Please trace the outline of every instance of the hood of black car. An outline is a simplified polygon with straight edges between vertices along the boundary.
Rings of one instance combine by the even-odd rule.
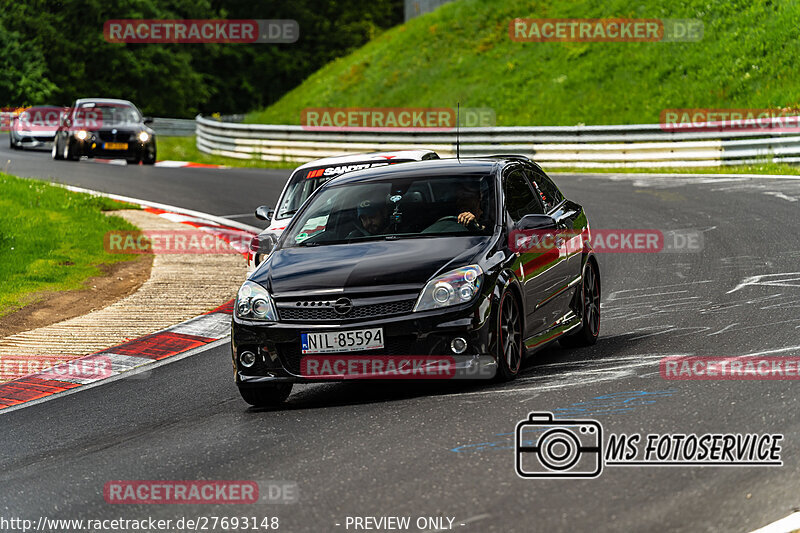
[[[381,241],[310,247],[295,247],[276,250],[250,278],[265,286],[277,297],[315,291],[342,290],[346,293],[399,288],[421,287],[438,272],[448,266],[455,268],[474,262],[491,237],[483,236],[462,236]]]

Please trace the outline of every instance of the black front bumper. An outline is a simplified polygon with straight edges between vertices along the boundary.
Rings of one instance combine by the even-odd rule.
[[[492,306],[485,296],[480,301],[464,306],[440,310],[412,313],[384,318],[332,323],[302,323],[292,322],[258,323],[240,320],[234,315],[232,323],[232,354],[236,383],[241,387],[258,386],[271,382],[304,382],[339,381],[337,378],[304,377],[301,373],[301,333],[353,330],[382,327],[384,336],[384,349],[331,354],[316,354],[320,356],[330,355],[334,357],[361,356],[454,356],[449,345],[454,337],[461,337],[467,340],[467,350],[457,358],[462,362],[491,360],[494,368],[494,347],[496,328],[491,326],[496,322]],[[250,368],[243,367],[239,362],[239,355],[246,350],[256,354],[256,363]]]
[[[145,143],[133,138],[133,140],[105,141],[94,136],[91,137],[84,140],[74,139],[70,140],[72,152],[80,156],[85,156],[90,158],[125,159],[134,159],[143,160],[149,155],[154,153],[154,146],[152,138]],[[106,144],[110,142],[119,143],[124,143],[128,145],[125,149],[106,149]]]

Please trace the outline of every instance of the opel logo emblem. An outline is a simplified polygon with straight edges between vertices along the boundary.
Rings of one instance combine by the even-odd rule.
[[[112,129],[111,133],[115,135],[117,134],[117,129]]]
[[[351,300],[343,297],[338,299],[333,305],[333,309],[337,314],[342,316],[346,315],[350,313],[353,307]]]

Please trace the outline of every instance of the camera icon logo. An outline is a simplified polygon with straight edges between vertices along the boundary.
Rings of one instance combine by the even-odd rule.
[[[555,420],[551,412],[532,412],[527,419],[519,422],[516,427],[515,436],[515,466],[517,474],[524,478],[594,478],[600,475],[603,467],[602,444],[602,426],[595,420]]]

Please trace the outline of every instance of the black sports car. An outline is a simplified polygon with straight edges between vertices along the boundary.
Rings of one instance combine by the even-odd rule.
[[[131,102],[124,100],[95,98],[78,100],[63,112],[53,145],[52,152],[52,159],[77,160],[82,156],[115,159],[126,159],[129,164],[141,163],[154,164],[156,160],[156,143],[154,131],[147,126],[152,120],[142,116],[141,112]]]
[[[232,352],[236,384],[246,402],[259,406],[278,404],[288,396],[295,381],[319,381],[320,376],[307,374],[304,358],[347,354],[354,357],[423,356],[456,356],[456,368],[487,367],[501,379],[512,379],[519,373],[524,356],[558,339],[565,345],[594,344],[599,332],[600,277],[597,263],[589,242],[589,226],[583,207],[565,198],[538,165],[520,156],[498,156],[485,158],[420,161],[353,172],[321,186],[296,214],[267,259],[249,277],[237,294],[232,329]],[[519,245],[539,235],[548,246]],[[348,379],[347,375],[333,372],[324,379]]]

